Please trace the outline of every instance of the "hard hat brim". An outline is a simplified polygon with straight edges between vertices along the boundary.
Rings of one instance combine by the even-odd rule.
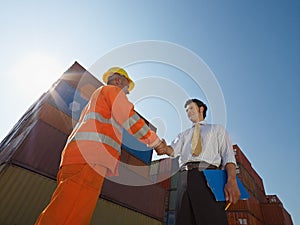
[[[108,78],[113,74],[115,73],[113,72],[108,71],[104,73],[102,77],[102,79],[107,85]],[[129,86],[128,91],[132,91],[134,88],[135,84],[129,77],[129,76],[126,77],[121,74],[121,75],[127,79],[129,83]]]

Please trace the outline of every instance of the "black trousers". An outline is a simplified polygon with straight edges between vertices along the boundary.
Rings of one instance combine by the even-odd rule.
[[[227,216],[225,210],[226,202],[218,202],[216,201],[212,192],[208,186],[205,178],[203,172],[196,169],[185,171],[181,171],[179,176],[177,190],[176,214],[175,221],[175,225],[228,225]]]

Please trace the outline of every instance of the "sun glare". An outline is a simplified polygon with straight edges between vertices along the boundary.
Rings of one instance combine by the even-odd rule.
[[[21,95],[22,97],[35,100],[41,95],[49,89],[54,82],[58,79],[62,72],[62,67],[59,62],[55,58],[45,54],[39,53],[33,53],[16,62],[14,69],[11,72],[11,76],[13,83],[12,85],[17,93]]]

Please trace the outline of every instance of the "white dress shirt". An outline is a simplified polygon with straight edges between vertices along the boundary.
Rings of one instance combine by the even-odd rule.
[[[202,151],[199,156],[192,156],[192,152],[191,148],[194,125],[190,128],[186,130],[181,133],[172,141],[171,145],[174,150],[174,157],[179,156],[179,165],[180,167],[188,162],[195,162],[204,161],[210,164],[219,167],[221,164],[223,168],[228,163],[232,163],[236,164],[233,148],[228,134],[224,127],[220,125],[213,124],[209,124],[205,121],[200,121],[200,129],[202,141]]]

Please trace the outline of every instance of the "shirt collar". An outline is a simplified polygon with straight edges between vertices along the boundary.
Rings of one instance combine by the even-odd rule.
[[[201,125],[206,125],[207,123],[207,121],[205,120],[201,120],[203,121],[197,122]],[[196,123],[195,123],[191,126],[194,127]]]

